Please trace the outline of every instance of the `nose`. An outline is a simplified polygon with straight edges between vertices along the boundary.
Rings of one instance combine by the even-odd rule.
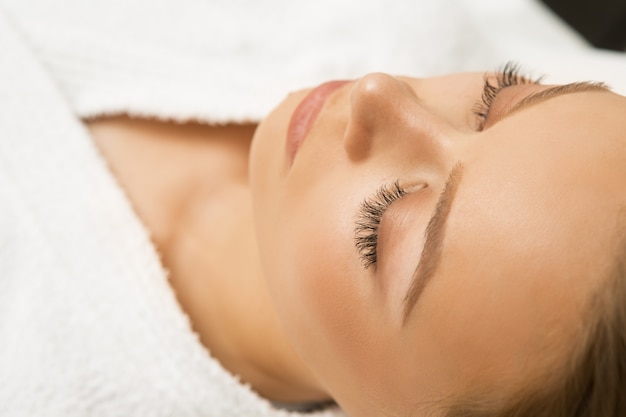
[[[403,159],[411,158],[412,163],[419,162],[419,158],[431,162],[443,159],[447,144],[447,133],[451,126],[443,119],[427,109],[419,95],[413,88],[419,86],[419,80],[412,82],[412,86],[400,79],[381,73],[367,75],[355,82],[350,93],[350,116],[344,136],[344,147],[349,158],[355,162],[364,161],[372,158],[386,156],[398,163]]]

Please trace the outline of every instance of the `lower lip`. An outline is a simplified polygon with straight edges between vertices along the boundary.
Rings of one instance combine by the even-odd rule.
[[[287,133],[286,150],[290,164],[292,164],[299,149],[315,121],[327,98],[337,89],[350,81],[332,81],[322,84],[314,89],[302,100],[293,113],[290,121]]]

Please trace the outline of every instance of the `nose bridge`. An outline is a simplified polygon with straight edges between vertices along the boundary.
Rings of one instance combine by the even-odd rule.
[[[447,145],[446,132],[450,127],[439,117],[424,106],[418,94],[406,82],[385,74],[374,73],[366,76],[356,82],[350,93],[350,116],[344,137],[344,147],[350,159],[354,161],[362,161],[373,157],[390,156],[400,162],[399,158],[423,158],[432,162],[441,158]]]

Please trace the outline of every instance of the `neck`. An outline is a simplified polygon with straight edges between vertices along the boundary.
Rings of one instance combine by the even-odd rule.
[[[253,226],[250,194],[246,184],[233,184],[215,195],[190,204],[193,208],[175,235],[168,258],[163,260],[169,265],[172,283],[202,342],[227,369],[238,375],[264,397],[280,402],[306,402],[326,400],[327,396],[319,389],[314,377],[291,346],[275,313],[260,265]]]
[[[87,126],[145,225],[150,230],[180,304],[188,316],[201,341],[224,367],[250,385],[261,395],[271,400],[282,402],[313,402],[329,400],[314,376],[292,347],[275,313],[259,260],[252,218],[252,206],[247,177],[247,159],[254,126],[233,126],[217,127],[136,120],[123,118],[92,120]]]

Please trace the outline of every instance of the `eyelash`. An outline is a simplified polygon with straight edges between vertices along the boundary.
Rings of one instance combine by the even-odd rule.
[[[364,268],[366,269],[377,263],[378,230],[384,213],[393,202],[406,195],[407,191],[397,181],[384,185],[380,188],[373,195],[368,197],[361,203],[355,229],[355,244]],[[540,78],[534,79],[523,75],[519,65],[508,61],[501,70],[495,73],[495,85],[492,80],[494,75],[490,73],[485,74],[483,90],[481,98],[474,107],[473,112],[479,119],[479,130],[483,130],[484,125],[488,117],[491,106],[499,93],[507,87],[525,84],[536,84],[540,82]]]
[[[376,193],[366,199],[361,203],[355,230],[355,242],[363,267],[366,269],[377,262],[378,229],[383,215],[389,206],[394,202],[408,193],[400,184],[398,180],[390,184],[387,184],[378,189]]]
[[[542,78],[532,78],[522,74],[521,66],[513,62],[507,62],[503,68],[495,73],[495,85],[492,81],[494,75],[490,73],[484,74],[484,84],[481,98],[474,106],[473,112],[478,117],[479,123],[478,131],[482,131],[486,122],[492,105],[495,99],[501,91],[508,87],[517,85],[530,84],[539,84]]]

